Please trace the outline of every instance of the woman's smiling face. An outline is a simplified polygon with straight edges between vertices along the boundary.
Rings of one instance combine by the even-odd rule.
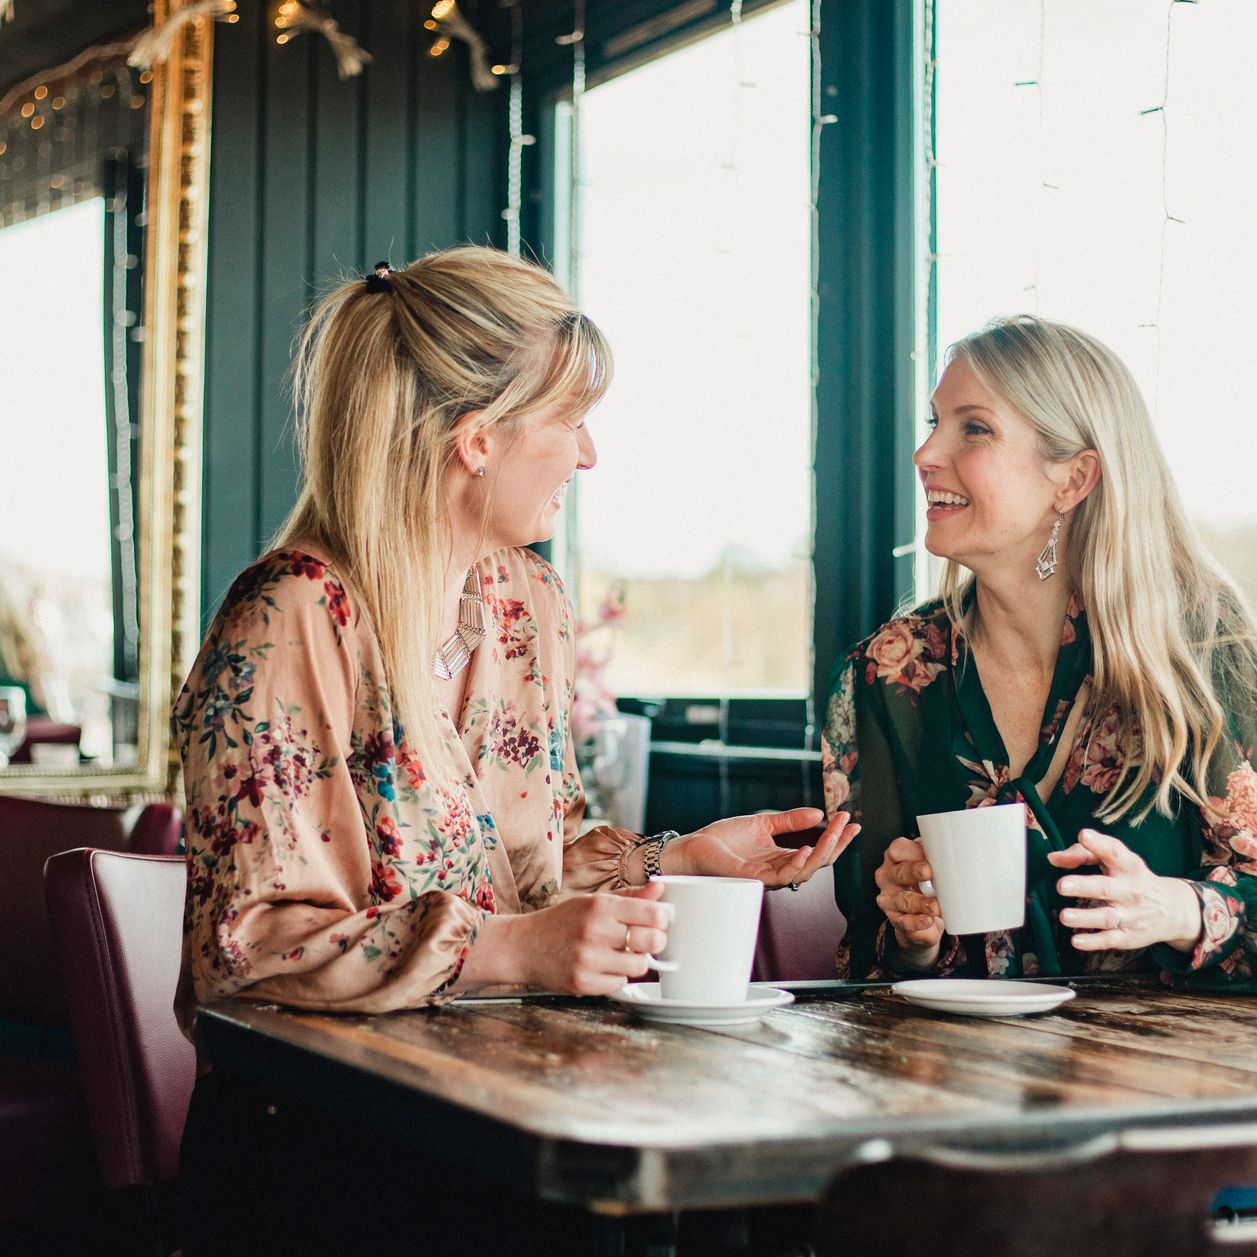
[[[1038,434],[1006,401],[990,390],[962,357],[957,357],[946,367],[931,400],[930,436],[913,456],[928,502],[925,547],[933,554],[959,562],[974,572],[1008,564],[1024,564],[1028,572],[1045,543],[1055,518],[1062,468],[1046,460],[1040,451]]]
[[[555,533],[556,519],[575,471],[594,467],[598,456],[585,422],[585,412],[574,409],[570,400],[564,399],[520,420],[518,432],[508,439],[499,457],[488,461],[488,487],[493,497],[488,529],[495,547],[519,546],[550,539]]]

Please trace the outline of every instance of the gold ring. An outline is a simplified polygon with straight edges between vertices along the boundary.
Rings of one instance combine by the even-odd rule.
[[[631,927],[626,927],[625,938],[623,950],[626,952],[632,952],[633,950],[631,943]]]

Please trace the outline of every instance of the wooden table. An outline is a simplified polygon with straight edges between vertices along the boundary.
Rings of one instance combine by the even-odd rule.
[[[1077,998],[1051,1014],[984,1021],[918,1010],[884,988],[845,991],[835,998],[805,998],[755,1024],[707,1030],[642,1022],[609,1001],[459,1002],[446,1008],[376,1016],[311,1014],[237,999],[208,1006],[198,1023],[202,1048],[211,1059],[267,1084],[293,1089],[343,1111],[387,1113],[420,1144],[550,1200],[577,1203],[604,1215],[815,1199],[851,1152],[866,1139],[884,1137],[899,1150],[941,1143],[989,1147],[1067,1141],[1131,1126],[1257,1120],[1257,999],[1188,995],[1130,980],[1080,985]]]

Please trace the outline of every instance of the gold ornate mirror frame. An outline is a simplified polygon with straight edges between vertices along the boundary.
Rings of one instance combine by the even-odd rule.
[[[141,416],[140,648],[139,721],[136,763],[129,767],[60,769],[11,765],[0,777],[0,792],[44,795],[79,802],[137,801],[172,796],[177,790],[177,762],[172,755],[169,718],[172,700],[190,667],[199,639],[202,390],[213,23],[202,17],[183,27],[166,62],[155,66],[151,85],[145,269],[145,328]],[[152,18],[157,25],[185,6],[186,0],[155,0]]]

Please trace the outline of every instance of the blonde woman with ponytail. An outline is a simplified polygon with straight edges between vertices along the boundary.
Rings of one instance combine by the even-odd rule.
[[[837,896],[850,925],[837,959],[844,974],[998,976],[1156,969],[1189,988],[1257,989],[1257,773],[1257,631],[1242,596],[1211,561],[1188,523],[1137,387],[1123,362],[1093,337],[1067,326],[1022,315],[997,321],[953,345],[931,403],[930,436],[914,455],[927,505],[926,548],[945,560],[939,599],[891,621],[847,653],[837,668],[828,705],[824,752],[827,805],[860,819],[864,832],[836,867]],[[1020,930],[959,938],[949,935],[937,901],[920,887],[932,875],[914,828],[919,815],[1014,800],[1028,805],[1028,899],[1025,925]]]
[[[584,805],[570,734],[574,660],[573,614],[554,570],[524,545],[550,537],[572,475],[596,462],[586,417],[608,386],[612,361],[604,338],[543,269],[484,247],[436,252],[396,272],[386,265],[334,291],[316,309],[299,351],[295,376],[305,485],[273,548],[238,578],[217,615],[174,712],[186,787],[189,882],[179,1014],[190,1027],[198,1002],[240,994],[306,1008],[361,1013],[439,1005],[486,984],[512,983],[577,994],[609,994],[645,972],[666,940],[667,919],[651,872],[753,876],[771,887],[802,882],[831,862],[855,831],[844,814],[799,853],[775,845],[774,835],[820,823],[815,808],[719,821],[691,834],[645,837],[603,827],[578,837]],[[185,1253],[360,1251],[338,1225],[358,1226],[375,1201],[365,1184],[361,1201],[317,1156],[335,1146],[336,1165],[380,1159],[299,1097],[268,1098],[214,1069],[195,1091],[184,1142]],[[506,1209],[486,1209],[445,1184],[420,1200],[425,1252],[531,1251],[530,1231]],[[268,1212],[228,1207],[240,1178],[262,1189]],[[576,1251],[548,1232],[536,1251]]]

